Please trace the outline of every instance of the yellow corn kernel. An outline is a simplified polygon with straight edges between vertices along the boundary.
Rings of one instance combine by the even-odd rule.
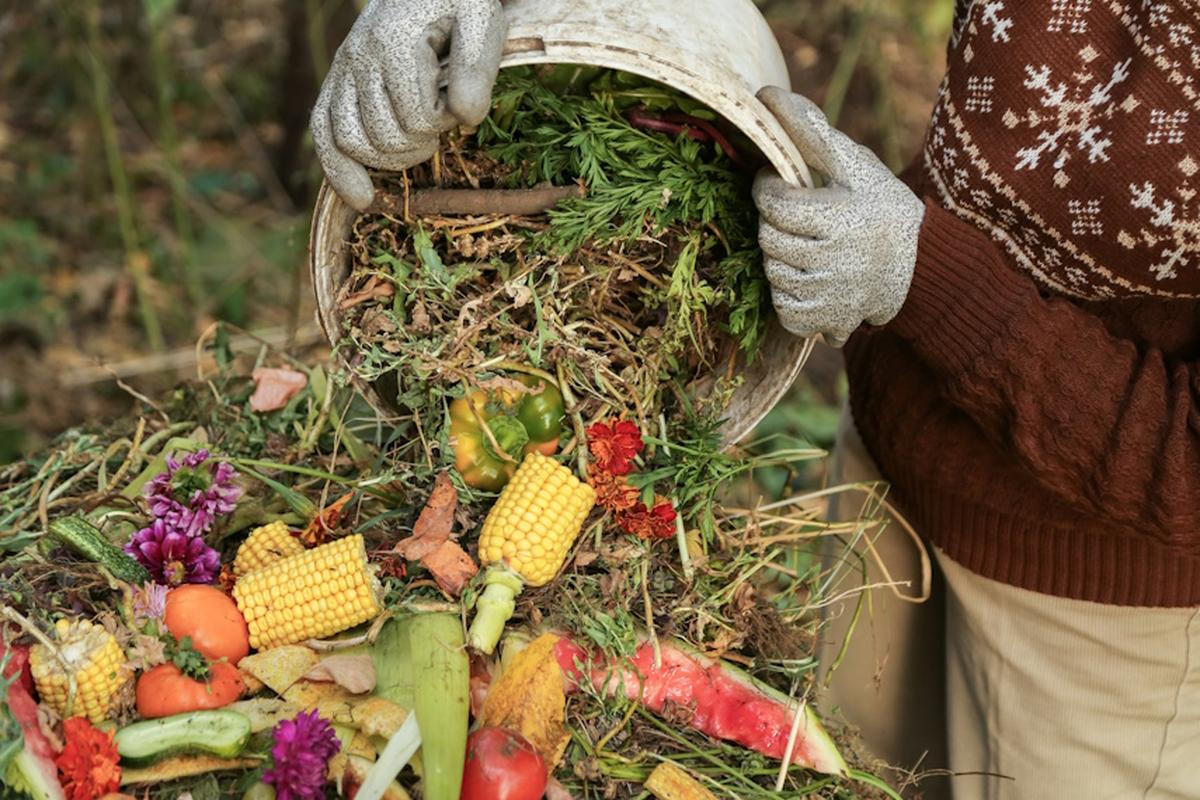
[[[574,476],[570,470],[549,457],[534,452],[527,455],[489,514],[482,528],[479,544],[480,560],[487,565],[503,564],[523,579],[526,585],[537,587],[547,584],[558,572],[595,502],[594,490]]]
[[[113,635],[102,627],[87,620],[60,620],[56,623],[55,636],[61,660],[48,648],[40,643],[33,646],[30,653],[30,667],[40,698],[59,714],[85,716],[95,724],[108,718],[119,689],[131,676],[124,654]],[[75,680],[74,702],[70,702],[70,674]]]
[[[644,783],[644,788],[659,800],[716,800],[716,796],[674,763],[664,762],[658,765]]]
[[[476,614],[468,634],[469,646],[484,653],[492,653],[515,607],[515,598],[525,585],[542,586],[552,580],[561,567],[595,502],[595,493],[591,486],[577,479],[571,471],[547,456],[534,452],[526,456],[485,520],[479,540],[480,559],[488,567],[484,590],[476,602]]]
[[[330,636],[373,618],[379,614],[378,586],[368,567],[364,542],[362,535],[352,535],[291,556],[240,577],[234,587],[233,596],[249,627],[251,646],[259,650]]]
[[[239,547],[234,563],[234,575],[239,577],[288,557],[299,554],[305,550],[303,543],[290,533],[286,524],[281,521],[277,521],[255,529]]]

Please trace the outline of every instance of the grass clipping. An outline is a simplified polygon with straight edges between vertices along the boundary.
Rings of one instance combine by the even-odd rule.
[[[614,415],[635,420],[643,430],[659,430],[661,419],[673,425],[719,416],[738,382],[736,366],[755,357],[772,311],[757,242],[757,221],[750,195],[753,170],[734,163],[749,146],[720,132],[715,114],[682,95],[624,73],[575,67],[507,69],[500,74],[492,113],[476,133],[451,135],[434,161],[399,175],[376,176],[384,190],[376,208],[356,220],[351,238],[354,265],[340,299],[346,322],[343,349],[355,373],[373,385],[387,403],[419,424],[425,442],[439,442],[443,415],[440,399],[483,384],[508,368],[543,372],[559,381],[580,425]]]

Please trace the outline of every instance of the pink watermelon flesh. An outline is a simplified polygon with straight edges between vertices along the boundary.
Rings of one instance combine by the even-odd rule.
[[[54,749],[39,727],[37,716],[37,704],[19,680],[9,685],[6,693],[0,693],[0,701],[7,705],[13,717],[21,728],[24,741],[23,752],[18,754],[16,760],[9,765],[9,770],[16,770],[25,783],[25,787],[36,800],[63,800],[65,794],[58,779],[57,767],[54,762],[55,753]]]
[[[653,647],[647,643],[640,646],[624,668],[614,670],[607,663],[597,666],[598,660],[576,644],[564,638],[557,644],[556,657],[567,678],[576,685],[584,676],[575,664],[585,664],[591,668],[590,680],[595,687],[603,685],[608,694],[623,693],[628,699],[639,699],[650,710],[660,714],[669,704],[692,710],[691,727],[712,737],[733,742],[776,759],[784,757],[796,710],[795,702],[733,667],[707,658],[680,644],[666,642],[660,643],[662,666],[655,670]],[[807,709],[792,754],[792,763],[828,774],[845,774],[846,764],[811,709]]]

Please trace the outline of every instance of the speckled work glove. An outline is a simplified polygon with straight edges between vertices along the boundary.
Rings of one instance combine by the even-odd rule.
[[[477,126],[489,112],[492,89],[498,72],[507,27],[499,0],[371,0],[338,50],[313,111],[311,126],[317,154],[333,188],[349,203],[362,211],[372,202],[374,190],[364,166],[398,171],[429,159],[437,149],[439,134],[460,124]],[[440,89],[440,57],[449,54],[446,89]]]
[[[924,216],[925,206],[874,154],[831,127],[821,110],[808,99],[773,86],[760,91],[759,97],[778,118],[808,163],[830,180],[825,188],[810,189],[791,186],[773,173],[761,173],[756,180],[753,194],[761,216],[760,239],[775,306],[785,329],[805,338],[821,333],[830,344],[840,347],[863,322],[882,326],[900,313],[913,277],[919,233]]]

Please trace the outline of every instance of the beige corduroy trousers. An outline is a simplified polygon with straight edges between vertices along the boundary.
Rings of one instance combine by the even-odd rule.
[[[1200,609],[1120,607],[1053,597],[1008,586],[976,575],[935,551],[937,567],[932,600],[919,606],[903,602],[886,589],[873,589],[869,615],[864,612],[825,697],[825,708],[859,727],[872,752],[889,762],[933,770],[948,768],[952,777],[928,777],[912,795],[959,800],[1197,800],[1200,796]],[[844,415],[832,473],[837,484],[880,480],[848,416]],[[919,562],[913,540],[893,524],[874,541],[894,580],[912,580],[919,591]],[[850,601],[830,606],[831,625],[824,646],[826,663],[839,649],[855,607]],[[831,518],[854,516],[859,506],[850,494],[831,508]],[[882,581],[878,568],[872,565],[871,581]]]

